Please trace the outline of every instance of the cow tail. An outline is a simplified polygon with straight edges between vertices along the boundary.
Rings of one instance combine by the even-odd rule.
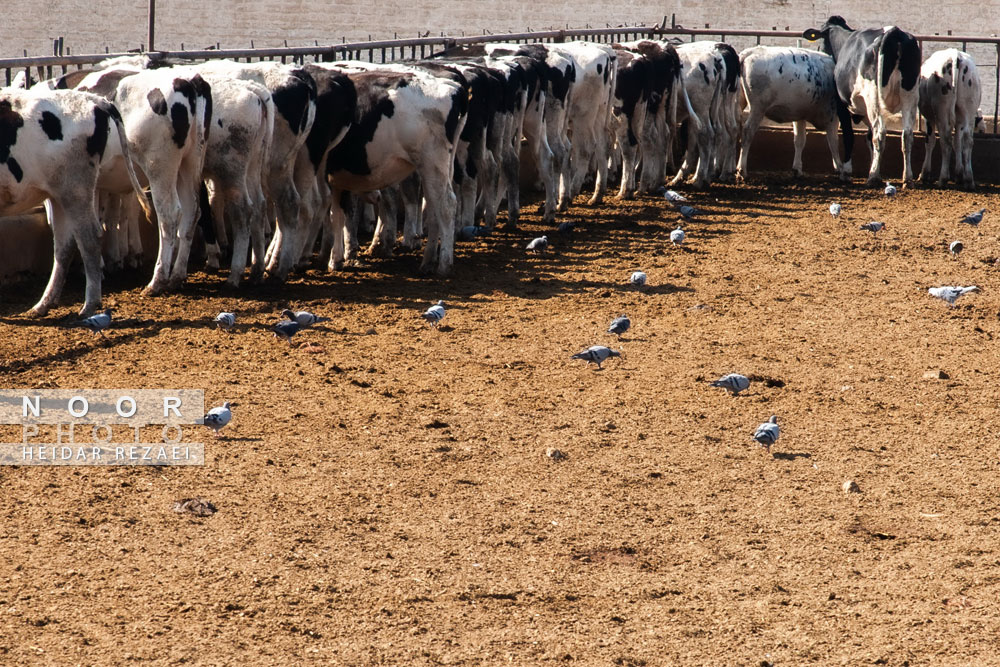
[[[701,131],[703,127],[703,122],[699,119],[692,106],[684,84],[683,75],[680,74],[678,82],[678,90],[684,103],[687,113],[696,133]],[[676,121],[676,116],[674,120]]]
[[[100,103],[109,114],[115,124],[123,157],[130,182],[136,194],[137,199],[150,223],[156,220],[155,214],[151,204],[145,195],[144,190],[138,179],[131,156],[122,118],[118,109],[112,102],[102,100]]]
[[[951,80],[952,90],[957,98],[959,70],[961,66],[961,56],[959,50],[954,50],[952,56],[952,75]]]

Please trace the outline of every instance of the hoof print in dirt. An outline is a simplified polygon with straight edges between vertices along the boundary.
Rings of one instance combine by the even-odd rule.
[[[189,498],[178,501],[174,506],[174,511],[180,513],[185,513],[200,517],[205,517],[210,516],[217,512],[216,506],[209,501],[202,498]]]

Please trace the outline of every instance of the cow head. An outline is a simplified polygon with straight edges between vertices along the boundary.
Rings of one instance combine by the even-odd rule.
[[[820,28],[811,28],[803,31],[802,37],[810,41],[823,40],[823,46],[822,50],[836,59],[841,46],[845,37],[854,31],[841,16],[833,15],[828,18]]]

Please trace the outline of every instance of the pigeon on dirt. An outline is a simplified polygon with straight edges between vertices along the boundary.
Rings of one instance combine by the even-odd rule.
[[[103,312],[74,323],[70,326],[76,327],[85,328],[106,338],[104,332],[111,324],[113,309],[107,309]]]
[[[221,312],[214,318],[213,322],[217,325],[217,328],[229,331],[235,324],[236,317],[234,313],[230,312]]]
[[[960,254],[964,249],[964,245],[961,241],[957,240],[952,242],[949,246],[949,250],[952,256],[956,256]]]
[[[742,391],[747,390],[751,382],[746,376],[735,373],[730,373],[710,383],[712,387],[718,387],[726,389],[734,396],[738,395]]]
[[[686,205],[681,205],[677,209],[682,217],[686,220],[690,221],[700,214],[701,212],[693,207]]]
[[[673,190],[666,189],[663,191],[663,195],[666,200],[672,204],[675,204],[679,202],[684,202],[688,201],[687,198]]]
[[[621,353],[605,346],[595,345],[579,353],[572,355],[570,359],[581,359],[587,361],[588,365],[595,362],[600,370],[603,362],[610,357],[620,357]]]
[[[622,335],[630,328],[631,322],[627,315],[623,314],[621,316],[614,319],[611,323],[608,333],[617,335],[620,341]]]
[[[421,316],[424,319],[436,328],[444,317],[446,316],[445,303],[440,299],[436,304],[427,309]]]
[[[860,226],[861,230],[869,231],[873,233],[873,237],[877,237],[877,233],[885,228],[885,223],[881,222],[873,221],[866,224]]]
[[[558,225],[557,230],[558,233],[563,236],[567,236],[571,235],[574,230],[576,226],[576,222],[570,221],[564,221]]]
[[[753,439],[755,440],[769,452],[771,446],[779,439],[780,431],[777,421],[777,416],[772,415],[767,422],[760,424],[753,435]]]
[[[670,238],[672,245],[677,246],[682,246],[686,237],[686,235],[682,228],[679,226],[670,233]]]
[[[232,414],[231,410],[232,404],[227,401],[221,407],[211,408],[203,419],[203,424],[213,429],[216,437],[219,437],[219,431],[231,422]]]
[[[287,341],[291,346],[292,338],[301,328],[298,322],[291,320],[284,320],[273,326],[272,329],[276,338],[280,338]]]
[[[890,183],[887,183],[884,192],[885,196],[889,198],[893,198],[897,193],[897,188]]]
[[[481,226],[463,226],[458,233],[458,239],[464,241],[469,241],[481,236],[487,235],[491,232],[489,228]]]
[[[965,216],[958,222],[968,224],[976,228],[982,220],[987,209],[983,208],[976,211]]]
[[[832,217],[837,218],[840,216],[842,209],[841,205],[838,203],[831,203],[830,208],[829,206],[829,211]]]
[[[928,293],[933,296],[945,300],[952,308],[958,298],[966,294],[979,291],[978,286],[942,286],[940,287],[933,287],[928,289]]]
[[[640,271],[636,271],[631,274],[629,281],[632,285],[639,287],[643,287],[647,281],[647,276],[644,272]]]
[[[304,328],[317,323],[328,321],[329,318],[317,316],[307,311],[293,311],[289,309],[285,309],[280,314],[290,320],[295,321],[300,327]]]
[[[548,241],[547,236],[542,236],[534,239],[527,245],[526,250],[532,252],[543,252],[548,246]]]

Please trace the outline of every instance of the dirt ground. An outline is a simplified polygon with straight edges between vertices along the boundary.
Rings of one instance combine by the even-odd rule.
[[[996,432],[1000,391],[999,191],[911,190],[889,201],[881,193],[819,177],[795,182],[775,175],[743,187],[721,186],[689,196],[705,216],[689,225],[683,250],[667,241],[678,217],[657,197],[569,212],[580,224],[571,242],[550,232],[552,251],[536,258],[522,248],[546,229],[530,214],[521,230],[460,244],[451,280],[419,278],[414,253],[333,274],[313,270],[286,285],[224,291],[222,275],[195,273],[181,294],[144,299],[140,277],[107,281],[104,302],[118,308],[109,343],[70,327],[83,290],[80,278],[48,319],[29,320],[20,315],[40,296],[42,282],[3,288],[0,306],[0,387],[204,389],[208,405],[237,402],[232,423],[218,442],[203,428],[208,462],[199,468],[0,467],[0,664],[602,664],[607,665],[996,664],[1000,643],[1000,457]],[[592,344],[620,345],[606,328],[622,312],[634,323],[620,344],[625,354],[598,371],[568,357]],[[266,331],[288,304],[332,318],[286,345]],[[734,398],[706,382],[733,370],[755,378],[747,394]],[[780,416],[781,437],[769,456],[750,436],[772,413]],[[950,283],[983,288],[950,308],[926,289]],[[177,499],[208,498],[219,511],[206,519],[173,512]],[[431,329],[417,315],[439,298],[449,306],[441,331]],[[232,308],[240,319],[233,335],[211,329],[211,317]],[[985,206],[990,210],[978,230],[956,223],[960,215]],[[626,285],[636,268],[650,275],[643,292]],[[872,219],[888,223],[878,238],[857,228]],[[945,245],[963,239],[965,252],[952,259]],[[832,200],[844,205],[839,221],[826,212]],[[845,494],[843,482],[856,481],[861,493]],[[565,452],[565,461],[546,457],[548,447]]]

